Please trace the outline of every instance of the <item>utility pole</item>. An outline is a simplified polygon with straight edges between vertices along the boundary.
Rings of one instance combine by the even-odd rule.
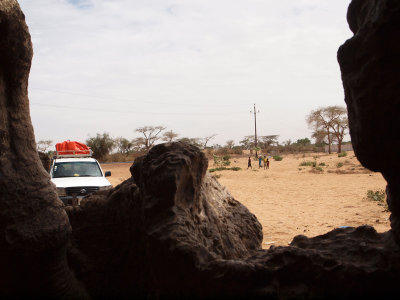
[[[256,118],[257,112],[259,113],[260,111],[257,111],[254,103],[254,107],[253,111],[250,111],[250,113],[254,113],[254,119],[255,135],[254,133],[255,141],[255,156],[258,157],[257,148],[257,133]]]

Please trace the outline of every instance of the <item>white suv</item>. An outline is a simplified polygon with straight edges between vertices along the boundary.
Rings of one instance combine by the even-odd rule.
[[[103,172],[97,160],[87,155],[56,155],[52,163],[50,172],[51,180],[56,186],[58,195],[65,205],[74,205],[79,204],[81,199],[90,194],[98,191],[112,188],[112,184],[104,177],[111,176],[111,171]]]

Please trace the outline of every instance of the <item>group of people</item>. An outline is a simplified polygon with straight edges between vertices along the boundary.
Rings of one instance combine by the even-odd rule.
[[[269,159],[265,154],[263,158],[260,154],[258,157],[259,164],[259,168],[260,168],[264,167],[264,169],[269,169]],[[252,169],[251,161],[251,157],[249,155],[248,164],[248,168],[246,169],[250,168]],[[263,167],[262,165],[263,163]]]

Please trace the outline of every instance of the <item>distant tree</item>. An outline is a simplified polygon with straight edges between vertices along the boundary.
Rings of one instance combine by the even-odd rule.
[[[331,153],[332,135],[332,127],[337,116],[336,111],[336,106],[330,106],[326,107],[323,107],[316,110],[311,111],[309,115],[305,118],[310,128],[314,130],[313,135],[317,135],[320,139],[323,133],[325,133],[325,138],[327,139],[328,149],[329,154]]]
[[[326,131],[322,130],[315,130],[312,134],[312,136],[311,136],[314,140],[315,145],[317,146],[321,145],[325,145],[328,143],[325,140],[327,134]]]
[[[348,121],[347,112],[346,108],[335,106],[333,112],[336,116],[336,117],[333,122],[332,126],[332,130],[336,140],[338,144],[338,153],[341,153],[341,148],[344,136],[346,135],[349,126]]]
[[[296,142],[296,144],[303,146],[306,146],[311,145],[311,140],[307,138],[302,138],[304,139],[298,139]]]
[[[162,126],[146,126],[135,129],[135,131],[143,134],[143,139],[135,139],[137,143],[142,142],[144,147],[147,153],[153,147],[156,141],[160,139],[159,135],[162,131],[166,129],[166,127]]]
[[[135,138],[131,141],[132,145],[132,151],[137,152],[141,152],[146,151],[145,146],[144,147],[145,143],[146,143],[144,138],[142,137],[139,137]]]
[[[232,150],[234,154],[243,154],[243,147],[241,146],[233,146],[231,150]]]
[[[328,135],[326,131],[324,130],[317,130],[313,132],[311,137],[315,140],[315,145],[318,146],[328,145]],[[333,142],[335,138],[332,132],[330,132],[330,141]]]
[[[212,134],[212,135],[204,137],[203,139],[202,137],[202,147],[204,150],[207,146],[207,144],[209,141],[217,136],[217,134]]]
[[[289,139],[285,141],[284,140],[283,145],[285,147],[289,147],[292,143],[291,139]]]
[[[114,148],[115,144],[114,140],[110,137],[108,133],[105,133],[101,134],[97,133],[95,137],[88,137],[90,138],[86,140],[87,147],[88,146],[92,149],[94,157],[100,160],[105,158],[112,150]]]
[[[203,144],[202,143],[202,139],[198,138],[192,138],[185,137],[181,138],[177,141],[181,142],[196,146],[196,147],[201,148]]]
[[[115,145],[117,148],[119,153],[127,155],[131,150],[133,147],[133,142],[128,140],[128,139],[121,137],[119,137],[115,139]]]
[[[234,145],[234,140],[229,140],[226,142],[226,146],[224,146],[228,149],[233,149]]]
[[[162,139],[164,141],[169,143],[174,141],[174,140],[180,135],[176,133],[171,130],[170,131],[164,132]]]
[[[266,136],[259,136],[258,139],[259,140],[258,145],[263,149],[269,149],[271,146],[279,144],[278,143],[278,139],[279,135],[270,135]]]
[[[245,136],[240,142],[239,140],[239,144],[241,144],[243,148],[249,150],[254,148],[255,147],[255,143],[254,136],[252,135],[248,135],[250,136]]]
[[[37,151],[43,152],[46,153],[49,147],[52,145],[53,141],[51,140],[39,140],[37,143]]]
[[[290,139],[283,141],[283,142],[281,146],[281,149],[284,151],[288,151],[286,152],[292,151],[293,145],[294,145],[291,140],[292,139]]]

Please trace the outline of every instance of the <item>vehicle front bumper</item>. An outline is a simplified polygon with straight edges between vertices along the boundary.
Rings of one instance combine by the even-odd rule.
[[[63,205],[69,206],[80,205],[81,200],[86,196],[59,196],[59,199],[65,204]]]

